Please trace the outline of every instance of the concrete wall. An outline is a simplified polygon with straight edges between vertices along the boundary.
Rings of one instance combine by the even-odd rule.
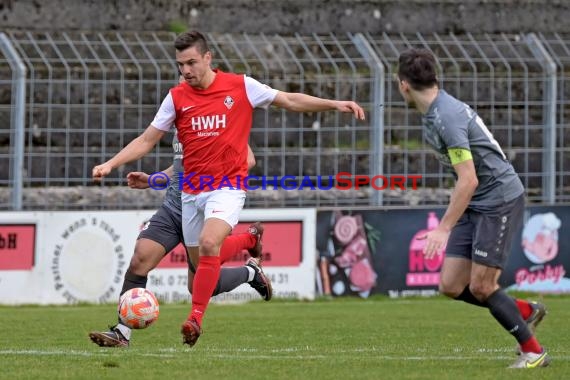
[[[461,1],[443,0],[407,0],[402,1],[386,0],[231,0],[75,0],[0,0],[0,29],[57,30],[161,30],[180,31],[187,28],[216,33],[275,33],[290,34],[358,32],[382,33],[451,32],[459,33],[542,32],[566,32],[570,13],[570,0],[465,0]]]

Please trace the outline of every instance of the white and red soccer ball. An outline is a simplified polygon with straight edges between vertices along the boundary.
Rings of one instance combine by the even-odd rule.
[[[148,327],[158,319],[159,313],[159,304],[157,299],[152,292],[144,288],[134,288],[127,291],[120,297],[118,309],[119,317],[122,323],[133,329],[142,329]]]

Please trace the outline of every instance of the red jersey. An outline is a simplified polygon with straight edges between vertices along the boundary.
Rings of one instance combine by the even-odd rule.
[[[159,115],[168,113],[178,131],[178,138],[183,146],[183,154],[184,176],[182,180],[184,192],[195,194],[225,187],[239,188],[244,190],[243,182],[247,174],[247,143],[252,124],[253,109],[258,106],[266,106],[272,102],[277,92],[246,76],[216,71],[215,79],[207,89],[195,89],[185,82],[171,89],[152,125],[163,130],[167,128],[168,122],[167,118],[160,119]]]

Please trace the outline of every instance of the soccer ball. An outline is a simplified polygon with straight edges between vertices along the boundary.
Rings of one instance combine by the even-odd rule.
[[[156,321],[159,315],[159,304],[157,299],[152,292],[144,288],[134,288],[127,291],[120,297],[118,309],[119,317],[123,324],[133,329],[142,329],[147,327]]]

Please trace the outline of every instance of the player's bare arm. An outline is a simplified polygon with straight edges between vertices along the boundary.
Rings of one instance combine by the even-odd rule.
[[[446,211],[437,228],[426,234],[424,238],[427,239],[424,251],[426,258],[432,258],[436,253],[440,253],[443,248],[445,248],[450,232],[466,209],[478,185],[478,181],[473,160],[469,159],[452,165],[458,177],[456,185],[451,195],[449,204]]]
[[[151,125],[139,136],[132,141],[111,159],[104,163],[93,168],[92,172],[92,176],[95,181],[98,181],[109,174],[114,169],[125,164],[139,159],[152,150],[154,147],[166,132],[159,130]]]
[[[252,150],[249,144],[248,145],[248,151],[247,160],[248,170],[252,169],[256,164],[256,160]]]
[[[344,101],[325,99],[312,96],[300,93],[291,93],[279,91],[276,96],[272,104],[279,107],[292,111],[299,112],[316,112],[332,110],[336,110],[347,113],[353,113],[356,118],[360,120],[365,120],[365,114],[363,109],[354,101]]]
[[[127,184],[130,188],[135,189],[145,189],[149,187],[148,179],[150,175],[144,172],[131,172],[127,174]],[[173,167],[172,165],[166,169],[161,172],[167,175],[165,176],[171,177],[174,173]],[[159,180],[155,183],[160,184]],[[166,177],[165,180],[166,182]]]

